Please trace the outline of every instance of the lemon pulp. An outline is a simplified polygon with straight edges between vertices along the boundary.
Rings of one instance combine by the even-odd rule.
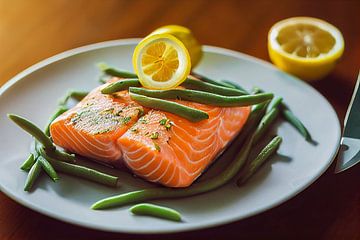
[[[314,80],[322,78],[328,74],[334,67],[337,61],[342,55],[344,48],[344,42],[341,32],[334,26],[322,20],[308,17],[296,17],[283,20],[277,23],[270,29],[268,37],[268,49],[270,58],[274,64],[284,71],[297,76],[305,80]]]
[[[144,87],[152,89],[168,89],[173,88],[181,84],[186,79],[190,72],[191,64],[189,53],[183,43],[175,37],[168,34],[155,34],[144,39],[139,43],[135,49],[133,57],[133,64],[135,71],[139,78],[139,80]]]
[[[165,44],[165,42],[159,42],[155,43],[147,48],[145,53],[142,56],[142,64],[143,70],[146,75],[150,75],[154,81],[158,81],[162,82],[167,81],[172,77],[179,66],[178,54],[175,49],[171,46]]]
[[[316,58],[322,54],[326,54],[334,47],[335,43],[335,38],[328,32],[316,26],[302,23],[303,24],[293,25],[287,26],[280,30],[278,35],[276,39],[279,44],[284,51],[299,57],[308,58]]]

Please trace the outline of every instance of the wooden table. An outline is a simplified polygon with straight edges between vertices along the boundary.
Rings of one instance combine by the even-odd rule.
[[[43,59],[65,50],[100,41],[123,38],[142,37],[159,26],[174,23],[184,25],[191,28],[201,43],[219,46],[243,52],[269,61],[266,46],[267,33],[272,24],[284,18],[303,15],[318,17],[328,21],[337,26],[345,36],[346,48],[343,58],[331,75],[321,81],[311,84],[317,89],[330,101],[337,111],[339,118],[343,119],[350,98],[360,65],[360,1],[278,1],[254,1],[250,3],[238,1],[211,1],[199,0],[169,1],[145,0],[139,1],[101,0],[76,0],[72,1],[56,0],[47,1],[33,0],[0,0],[0,85],[25,68]],[[238,239],[242,237],[248,239],[307,239],[311,238],[322,239],[360,239],[360,165],[342,174],[333,175],[333,166],[318,180],[303,192],[280,206],[251,218],[223,226],[199,231],[171,235],[151,236],[140,236],[144,239],[182,239],[186,238],[203,239]],[[86,229],[55,220],[23,207],[0,192],[0,239],[79,239],[97,239],[101,238],[118,239],[139,239],[139,236],[109,233]]]

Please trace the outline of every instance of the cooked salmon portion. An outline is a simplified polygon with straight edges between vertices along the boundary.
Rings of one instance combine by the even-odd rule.
[[[152,110],[142,117],[125,134],[120,137],[118,141],[123,153],[123,158],[126,165],[137,175],[142,177],[151,182],[157,182],[170,187],[186,187],[192,184],[235,136],[241,129],[245,123],[250,113],[250,107],[221,108],[181,101],[182,104],[202,110],[209,114],[209,119],[195,123],[170,113]]]
[[[55,144],[60,146],[69,151],[116,166],[121,164],[121,149],[117,142],[118,138],[124,134],[138,119],[144,112],[144,108],[135,102],[131,100],[127,91],[118,92],[115,96],[105,95],[100,92],[104,85],[95,89],[73,108],[61,115],[51,124],[50,129],[51,136]]]
[[[240,132],[250,113],[250,107],[231,107],[227,108],[217,107],[191,102],[176,100],[178,103],[204,111],[208,113],[209,119],[194,123],[176,115],[166,112],[144,108],[130,99],[128,91],[122,91],[112,95],[101,94],[101,90],[106,84],[95,89],[73,108],[61,115],[52,123],[50,128],[51,136],[55,144],[71,152],[116,166],[126,165],[135,174],[151,182],[156,182],[169,187],[186,187],[192,184],[223,150],[235,136]]]

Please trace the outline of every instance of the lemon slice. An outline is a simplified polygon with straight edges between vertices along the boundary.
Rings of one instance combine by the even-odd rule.
[[[191,68],[191,63],[189,54],[183,43],[174,36],[167,34],[156,34],[143,39],[135,48],[132,61],[134,69],[139,78],[140,83],[146,88],[155,89],[160,89],[164,90],[173,88],[181,84],[189,75]]]
[[[169,34],[174,36],[180,40],[185,46],[189,52],[190,55],[192,68],[193,68],[198,64],[202,57],[202,47],[197,40],[193,34],[191,30],[183,26],[177,25],[166,25],[168,26],[163,26],[153,31],[150,35],[159,34]]]
[[[338,60],[341,56],[344,50],[344,41],[341,32],[334,26],[322,20],[308,17],[295,17],[280,21],[271,28],[268,35],[268,49],[270,58],[275,65],[287,72],[306,80],[314,80],[322,78],[328,74],[333,68]]]

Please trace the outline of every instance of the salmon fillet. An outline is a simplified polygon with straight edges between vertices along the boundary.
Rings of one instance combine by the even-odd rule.
[[[144,114],[144,108],[135,102],[131,100],[128,91],[118,92],[115,97],[101,93],[101,89],[108,84],[106,84],[93,90],[80,102],[73,108],[61,115],[53,121],[50,127],[51,136],[55,144],[71,152],[116,166],[121,166],[120,160],[122,156],[122,151],[116,140],[121,136],[137,121],[140,116]]]
[[[72,152],[114,165],[119,167],[123,162],[135,174],[151,182],[156,182],[169,187],[187,187],[193,183],[243,127],[250,113],[250,107],[236,107],[222,108],[191,102],[176,100],[181,104],[204,111],[209,114],[209,119],[194,123],[176,115],[167,112],[147,109],[131,100],[127,91],[118,92],[115,96],[101,94],[101,90],[106,84],[95,89],[75,107],[57,118],[51,125],[50,130],[54,143]]]

